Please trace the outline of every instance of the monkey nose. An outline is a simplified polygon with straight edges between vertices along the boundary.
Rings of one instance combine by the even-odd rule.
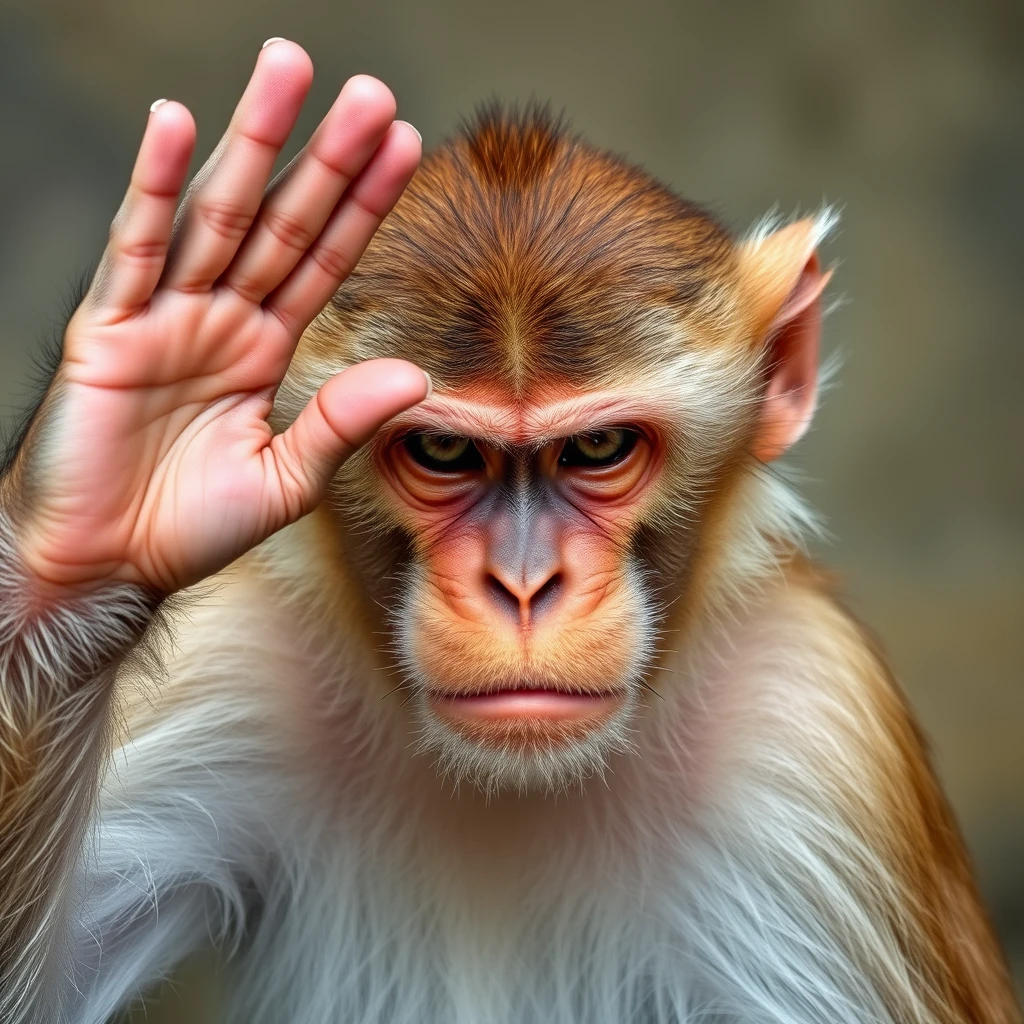
[[[513,618],[525,629],[533,624],[555,605],[564,586],[563,574],[560,569],[551,569],[517,578],[499,568],[493,568],[486,574],[485,583],[491,605],[508,617]]]

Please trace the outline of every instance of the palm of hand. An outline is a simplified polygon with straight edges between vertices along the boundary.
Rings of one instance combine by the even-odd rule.
[[[54,425],[53,448],[62,452],[65,466],[36,515],[38,524],[58,542],[46,554],[54,564],[107,568],[171,590],[180,581],[198,579],[226,563],[305,510],[295,480],[261,454],[273,440],[266,420],[273,391],[287,367],[290,341],[279,321],[235,297],[170,295],[150,310],[144,322],[95,328],[81,324],[88,337],[71,344],[79,324],[72,322],[62,381],[62,415]]]

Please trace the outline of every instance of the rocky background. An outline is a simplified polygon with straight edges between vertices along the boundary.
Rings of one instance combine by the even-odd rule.
[[[851,604],[880,634],[933,742],[938,767],[962,821],[994,919],[1019,977],[1024,979],[1024,476],[1024,352],[1020,241],[1024,231],[1024,131],[1024,6],[1017,0],[783,0],[722,3],[715,0],[523,0],[503,4],[466,0],[175,0],[0,0],[0,406],[8,412],[23,395],[34,348],[59,316],[63,294],[97,255],[125,184],[149,103],[166,95],[186,102],[197,116],[203,155],[216,142],[264,38],[282,34],[306,45],[319,71],[301,131],[309,133],[345,77],[360,70],[382,76],[396,91],[401,115],[419,126],[429,147],[485,97],[549,99],[595,142],[628,155],[742,229],[768,209],[811,210],[825,200],[842,206],[843,224],[824,255],[839,264],[835,290],[844,300],[827,325],[827,348],[841,354],[845,366],[794,462],[836,539],[822,553],[843,575]],[[149,1022],[216,1021],[213,973],[199,965],[149,1007]]]

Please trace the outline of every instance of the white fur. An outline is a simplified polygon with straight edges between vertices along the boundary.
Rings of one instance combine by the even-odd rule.
[[[747,245],[755,247],[759,246],[788,223],[795,223],[803,218],[798,210],[789,218],[780,216],[777,207],[760,218],[748,232],[744,240]],[[825,204],[813,215],[814,227],[808,240],[808,255],[822,244],[837,229],[840,219],[840,212],[836,207]]]
[[[699,655],[679,655],[636,725],[638,753],[611,754],[606,774],[556,798],[502,793],[486,799],[470,785],[454,789],[375,714],[365,666],[345,660],[344,634],[329,619],[288,623],[289,600],[231,586],[194,609],[168,684],[180,703],[173,717],[144,729],[113,759],[79,883],[85,909],[78,933],[81,1001],[69,1020],[98,1024],[119,1004],[168,970],[184,953],[213,939],[226,949],[237,973],[227,1019],[254,1024],[593,1024],[724,1024],[729,1021],[799,1024],[930,1021],[913,996],[895,940],[878,909],[891,882],[812,769],[821,752],[821,673],[830,672],[796,622],[776,611],[780,598],[765,577],[766,596],[708,635]],[[748,535],[736,553],[747,576],[768,561],[762,529],[790,531],[803,515],[778,483],[752,476],[750,504],[740,503],[736,529]],[[227,638],[216,654],[187,646],[195,634]],[[743,525],[749,506],[773,510],[767,521]],[[899,1014],[886,1010],[882,993],[904,992]],[[286,537],[269,558],[285,559]]]

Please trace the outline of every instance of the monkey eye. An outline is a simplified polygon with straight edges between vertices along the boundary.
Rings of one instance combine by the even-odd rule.
[[[559,465],[580,468],[596,468],[611,465],[620,461],[628,455],[636,445],[639,436],[637,432],[624,428],[611,428],[581,433],[567,439],[559,457]]]
[[[427,433],[412,433],[405,438],[404,444],[409,454],[419,465],[436,472],[446,472],[451,473],[485,469],[484,460],[472,440],[466,436]]]

